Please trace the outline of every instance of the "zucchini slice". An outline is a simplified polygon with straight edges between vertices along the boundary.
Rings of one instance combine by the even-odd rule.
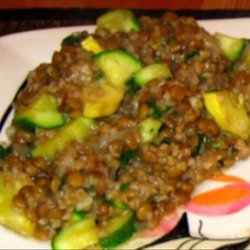
[[[160,63],[158,64],[152,64],[145,67],[138,71],[134,76],[134,80],[138,85],[143,86],[148,82],[155,79],[162,78],[168,78],[172,77],[170,70],[166,64]]]
[[[95,61],[97,65],[104,74],[106,78],[110,84],[116,87],[120,86],[124,86],[127,81],[131,78],[132,74],[139,70],[141,68],[141,64],[139,60],[127,52],[123,50],[117,49],[113,50],[107,50],[97,54],[93,56],[93,60]]]
[[[246,47],[245,45],[244,52],[243,51],[242,55],[239,60],[237,60],[236,64],[235,62],[234,69],[237,71],[246,70],[250,70],[250,42],[248,39],[246,42]]]
[[[22,128],[30,131],[34,131],[36,127],[37,128],[50,129],[62,126],[65,122],[65,116],[61,113],[58,110],[56,98],[52,95],[47,93],[44,93],[36,100],[26,109],[17,114],[14,118],[14,123],[18,126]]]
[[[117,10],[112,10],[104,14],[97,19],[97,27],[103,28],[113,33],[119,32],[119,31],[128,33],[129,32],[133,30],[138,31],[139,31],[141,27],[140,24],[133,14],[134,13],[129,10],[121,9],[115,9]]]
[[[82,219],[84,220],[74,222],[74,223],[68,225],[61,229],[55,236],[52,241],[52,248],[53,250],[74,249],[86,249],[87,247],[95,245],[98,241],[98,233],[96,225],[94,219]]]
[[[83,117],[79,117],[60,129],[61,130],[58,130],[54,137],[43,143],[34,148],[31,152],[31,156],[34,158],[35,157],[41,156],[49,160],[52,160],[55,154],[60,151],[64,149],[70,141],[77,140],[81,140],[85,139],[88,135],[89,133],[90,127],[94,125],[94,121],[91,119]]]
[[[224,34],[220,33],[215,33],[215,38],[219,41],[220,47],[225,55],[233,62],[235,62],[242,54],[244,50],[246,43],[245,39],[237,38]]]
[[[162,125],[162,123],[160,119],[148,118],[147,118],[140,123],[139,128],[139,132],[141,139],[141,143],[145,143],[150,142],[157,136],[160,129]]]
[[[128,240],[132,237],[136,230],[135,227],[136,218],[134,212],[130,211],[125,211],[118,217],[116,217],[107,221],[105,225],[101,226],[100,231],[100,238],[99,242],[103,249],[107,249],[114,248],[120,245]]]

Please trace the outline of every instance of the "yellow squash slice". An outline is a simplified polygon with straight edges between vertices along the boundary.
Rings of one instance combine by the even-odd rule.
[[[216,92],[209,92],[204,94],[204,100],[206,108],[212,116],[220,128],[233,134],[239,136],[244,139],[248,138],[250,134],[250,119],[245,108],[244,103],[240,102],[236,94],[229,91],[220,91]]]
[[[113,114],[117,109],[119,106],[124,94],[124,90],[117,88],[105,83],[96,83],[98,84],[93,84],[85,87],[83,93],[83,115],[86,117],[90,118],[94,118],[106,116]]]

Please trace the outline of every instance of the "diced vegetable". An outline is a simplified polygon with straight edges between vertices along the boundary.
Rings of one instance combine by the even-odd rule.
[[[116,88],[111,85],[104,83],[97,84],[93,84],[85,87],[83,90],[83,114],[85,117],[94,118],[101,117],[113,114],[117,109],[119,107],[120,103],[123,98],[124,94],[124,90]]]
[[[103,49],[98,42],[93,36],[90,36],[88,37],[81,42],[81,46],[88,51],[90,51],[96,54],[97,53],[101,52],[102,50],[103,52]]]
[[[162,123],[159,119],[150,118],[146,118],[148,119],[143,120],[139,126],[139,131],[141,139],[141,143],[151,142],[158,134],[160,127],[161,129]]]
[[[160,63],[158,64],[152,64],[145,67],[138,71],[134,76],[134,80],[138,85],[143,86],[148,82],[155,79],[162,78],[168,78],[172,77],[172,75],[168,66],[166,65],[168,64]]]
[[[13,198],[24,185],[29,185],[31,181],[27,178],[23,177],[19,175],[14,175],[6,172],[0,174],[0,208],[1,206],[0,213],[0,224],[1,224],[23,235],[28,236],[32,236],[35,228],[35,224],[29,220],[26,216],[16,210],[13,205]]]
[[[94,121],[91,119],[83,117],[81,117],[72,121],[68,124],[62,128],[58,130],[54,137],[41,144],[36,147],[31,151],[31,155],[32,157],[36,157],[41,156],[48,159],[48,160],[52,160],[55,154],[60,151],[64,149],[70,141],[77,140],[83,140],[87,137],[89,133],[90,127],[94,125]]]
[[[121,215],[111,219],[106,222],[104,226],[103,224],[100,229],[100,245],[101,245],[103,249],[108,249],[117,247],[131,238],[135,232],[135,224],[136,220],[134,212],[130,211],[123,211]]]
[[[250,119],[244,106],[244,103],[240,102],[235,94],[229,91],[219,91],[217,92],[209,92],[204,94],[204,100],[206,108],[212,116],[216,122],[222,129],[231,133],[239,136],[245,139],[249,138],[250,132]]]
[[[139,60],[127,52],[123,50],[117,49],[113,50],[104,51],[93,56],[93,58],[97,65],[104,74],[109,83],[116,87],[120,86],[124,86],[126,82],[127,81],[131,78],[132,74],[139,70],[141,68],[141,64]]]
[[[219,42],[221,48],[224,54],[233,62],[235,61],[241,56],[246,44],[245,40],[240,38],[236,38],[225,34],[219,33],[215,33],[215,38],[217,38]]]
[[[114,33],[119,32],[119,31],[128,33],[129,32],[133,30],[137,31],[140,30],[140,25],[134,15],[130,10],[120,9],[115,9],[117,10],[112,10],[104,14],[97,19],[97,27],[98,27],[106,29],[112,33]]]
[[[63,114],[60,112],[58,110],[56,98],[52,95],[47,93],[45,93],[40,96],[26,109],[17,114],[14,118],[14,123],[18,126],[24,128],[24,129],[33,131],[36,128],[50,129],[62,126],[65,122],[65,118]]]
[[[246,65],[246,69],[248,69],[249,71],[250,67],[250,44],[247,46],[249,46],[247,51],[243,59],[243,63]]]
[[[98,233],[96,225],[94,219],[87,219],[87,218],[82,220],[74,222],[66,226],[59,231],[55,236],[52,241],[52,246],[53,250],[74,249],[86,249],[87,247],[95,245],[98,241]]]
[[[247,39],[246,44],[243,54],[242,52],[242,55],[237,62],[235,62],[234,66],[234,70],[250,70],[250,41],[248,40]]]

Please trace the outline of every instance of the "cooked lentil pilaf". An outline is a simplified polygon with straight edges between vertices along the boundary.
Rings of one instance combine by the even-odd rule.
[[[233,131],[222,126],[209,111],[204,101],[204,93],[217,93],[225,91],[234,94],[243,104],[248,115],[250,111],[250,74],[241,58],[233,61],[224,54],[217,39],[199,26],[194,18],[178,16],[172,13],[165,13],[161,18],[154,18],[145,16],[138,19],[139,27],[128,32],[119,31],[115,32],[97,25],[97,29],[91,34],[84,31],[73,35],[74,41],[64,40],[61,49],[53,54],[51,63],[44,63],[40,65],[29,74],[27,87],[20,94],[15,103],[15,113],[17,117],[37,100],[41,95],[47,94],[55,98],[58,111],[66,117],[63,125],[54,128],[26,127],[14,121],[8,130],[11,151],[1,162],[1,175],[12,176],[23,183],[13,199],[14,206],[17,212],[25,215],[34,227],[30,235],[41,240],[48,240],[54,238],[58,231],[72,221],[72,216],[76,211],[84,213],[85,218],[93,218],[98,228],[124,210],[133,211],[136,217],[137,229],[142,230],[155,227],[162,216],[173,212],[176,207],[187,203],[194,188],[204,180],[233,165],[235,161],[247,158],[250,154],[249,137]],[[109,85],[122,93],[122,99],[117,102],[116,95],[105,98],[105,92],[99,91],[98,87],[103,84],[107,84],[107,78],[100,68],[96,55],[105,51],[124,51],[137,60],[142,68],[150,65],[165,64],[169,68],[170,76],[152,78],[145,84],[136,84],[133,77],[139,69],[121,86]],[[92,94],[95,101],[104,98],[97,116],[89,118],[95,121],[89,125],[88,134],[84,138],[68,140],[60,150],[56,150],[53,155],[44,155],[36,151],[32,156],[31,150],[53,139],[61,129],[84,115],[87,100]],[[102,49],[99,53],[83,46],[82,42],[90,36],[94,38],[94,42]],[[144,121],[157,122],[159,128],[149,127],[150,139],[145,139],[142,133]],[[114,106],[115,99],[118,104],[110,114],[102,115],[106,107]],[[26,234],[20,227],[17,232]]]

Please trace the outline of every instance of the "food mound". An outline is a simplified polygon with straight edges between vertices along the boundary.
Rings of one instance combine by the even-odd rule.
[[[19,94],[14,103],[15,109],[13,121],[7,131],[10,143],[7,147],[1,146],[0,199],[0,223],[23,235],[37,238],[41,240],[51,240],[53,249],[106,249],[118,247],[135,237],[142,231],[154,228],[162,217],[171,213],[178,207],[187,203],[194,188],[204,180],[213,176],[225,168],[232,166],[238,160],[249,157],[250,113],[250,53],[248,40],[233,37],[219,33],[211,35],[191,17],[179,17],[172,13],[166,13],[160,18],[144,16],[137,19],[130,10],[119,9],[107,12],[98,18],[96,28],[92,33],[85,31],[72,34],[64,39],[60,51],[54,52],[51,63],[41,64],[28,75],[26,88]]]

